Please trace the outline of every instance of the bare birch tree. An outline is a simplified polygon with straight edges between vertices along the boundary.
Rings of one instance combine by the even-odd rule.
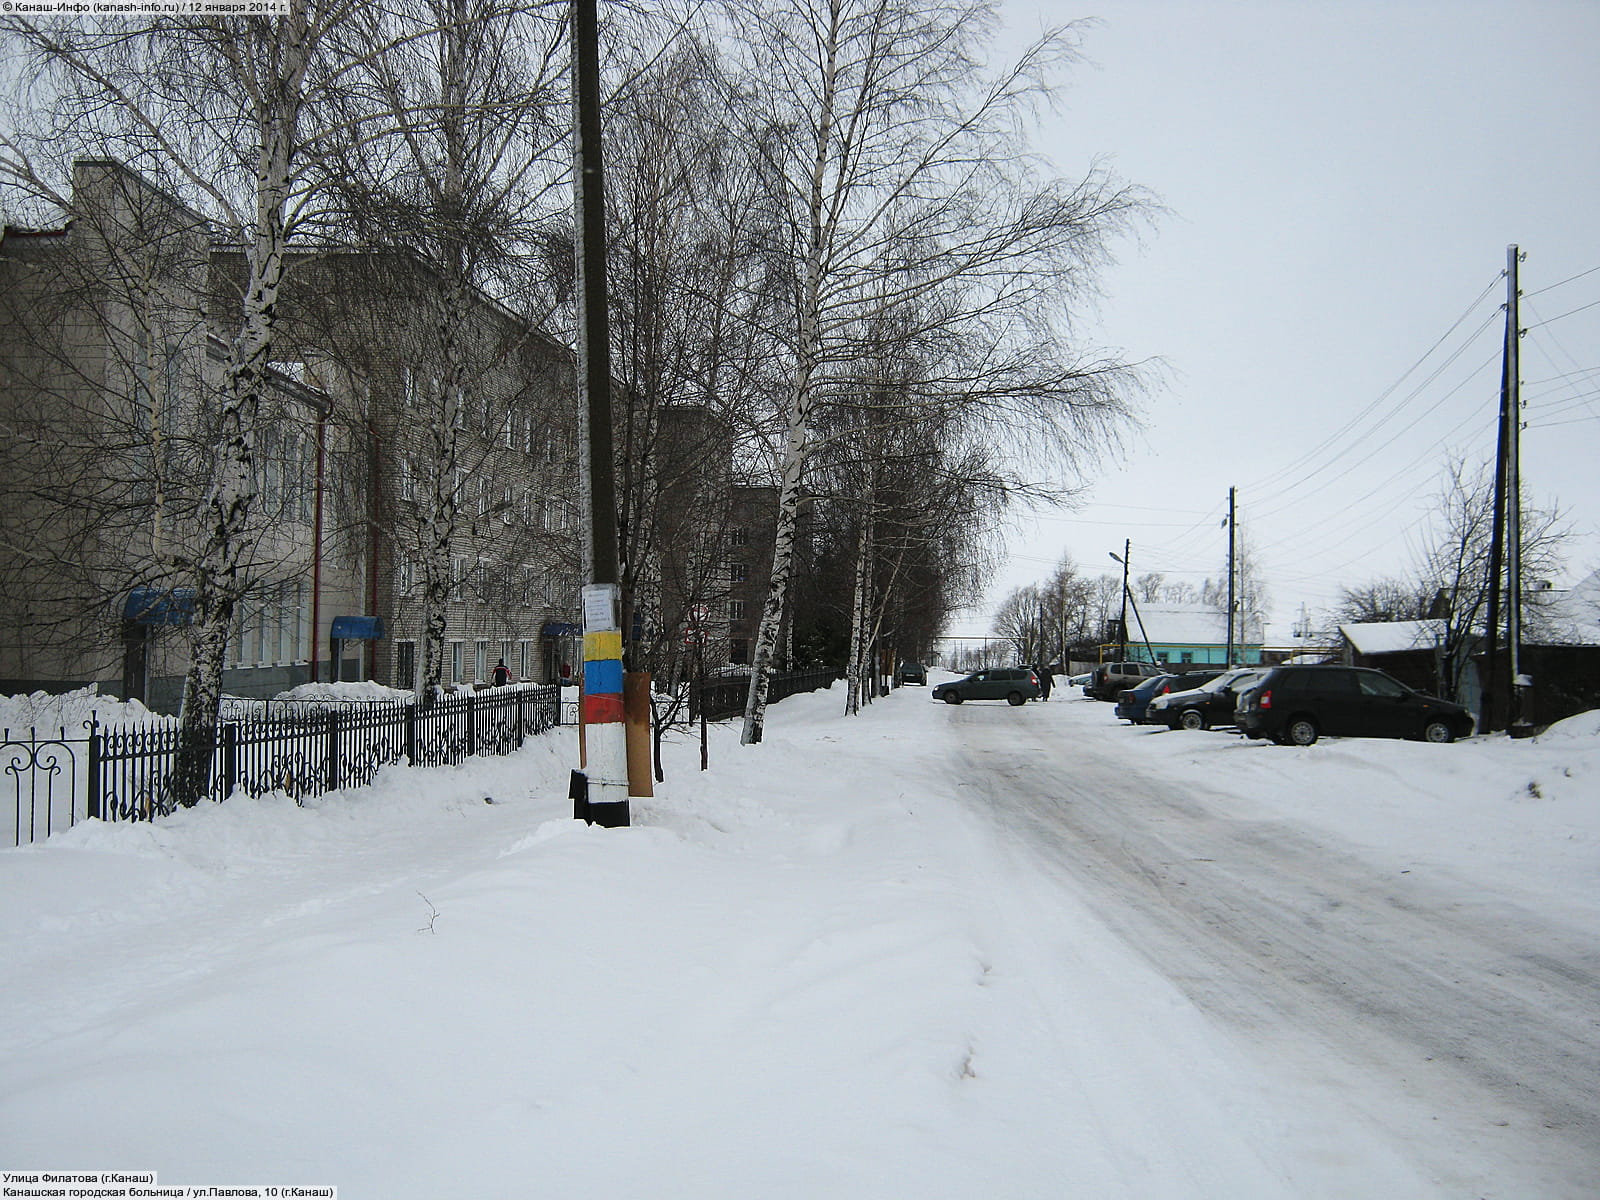
[[[272,18],[156,19],[135,26],[6,20],[5,30],[29,50],[56,99],[40,132],[8,135],[4,168],[11,182],[70,211],[70,199],[37,151],[57,139],[109,153],[201,203],[222,236],[243,248],[244,276],[224,307],[213,307],[208,317],[227,345],[226,359],[207,402],[212,421],[209,490],[195,520],[192,542],[177,564],[195,591],[182,710],[182,745],[170,786],[171,800],[191,806],[205,793],[215,739],[225,649],[239,599],[253,583],[262,528],[256,468],[257,437],[269,379],[289,243],[316,203],[305,167],[316,152],[305,116],[339,79],[329,46],[348,8],[315,0],[294,0],[287,15]]]
[[[749,106],[761,122],[753,132],[781,219],[771,253],[787,264],[792,315],[783,333],[788,379],[774,563],[757,641],[743,735],[746,744],[761,740],[767,692],[790,580],[797,515],[813,446],[813,419],[830,374],[850,353],[851,335],[881,309],[938,291],[946,302],[925,312],[941,329],[985,337],[990,419],[1038,447],[1069,451],[1106,430],[1120,412],[1119,364],[1079,362],[1060,335],[1068,304],[1103,260],[1105,240],[1134,214],[1138,200],[1098,171],[1074,185],[1035,181],[1015,139],[1015,124],[1045,92],[1039,76],[1070,54],[1070,33],[1049,35],[996,77],[988,78],[977,58],[994,19],[991,5],[900,0],[796,0],[778,5],[739,0],[731,6],[734,26],[749,58]]]
[[[403,477],[404,504],[387,504],[380,518],[414,569],[424,622],[415,688],[426,702],[442,686],[448,609],[454,597],[537,551],[547,571],[575,580],[566,537],[540,537],[569,529],[565,496],[525,494],[532,480],[502,478],[495,466],[499,447],[544,451],[554,476],[570,478],[576,448],[560,432],[571,420],[553,409],[570,400],[571,365],[547,361],[531,380],[522,360],[537,353],[539,318],[550,310],[538,280],[541,253],[562,229],[561,152],[568,133],[564,4],[490,0],[406,0],[395,5],[361,8],[350,16],[351,36],[382,50],[351,62],[339,100],[345,118],[329,135],[338,148],[339,173],[327,181],[341,234],[365,251],[386,250],[392,255],[385,280],[348,299],[354,307],[394,305],[404,316],[404,329],[379,338],[398,359],[398,398],[391,396],[378,420],[386,457]],[[473,542],[471,578],[463,578],[463,542]],[[476,564],[490,541],[498,542],[483,571]],[[341,357],[360,357],[365,346],[344,345]],[[502,526],[520,531],[510,543],[498,532]]]

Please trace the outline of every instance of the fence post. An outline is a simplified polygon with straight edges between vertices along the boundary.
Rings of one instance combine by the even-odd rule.
[[[476,755],[477,750],[477,718],[478,694],[475,689],[466,693],[467,702],[466,709],[466,756]]]
[[[89,733],[86,760],[86,818],[101,819],[102,799],[100,774],[101,754],[101,742],[97,718],[91,718],[89,725]]]
[[[327,711],[328,719],[326,735],[327,767],[327,790],[331,791],[339,787],[338,730],[338,708],[330,707]]]
[[[238,760],[238,725],[234,722],[224,722],[220,729],[222,745],[222,778],[223,788],[218,800],[224,800],[231,796],[237,788],[239,779]]]
[[[416,766],[417,724],[417,701],[412,702],[405,705],[405,751],[409,766]]]

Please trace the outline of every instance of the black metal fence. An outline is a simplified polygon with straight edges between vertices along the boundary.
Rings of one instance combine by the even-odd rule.
[[[11,824],[17,846],[69,827],[81,815],[82,807],[78,800],[85,788],[88,740],[69,738],[64,728],[55,737],[41,736],[31,727],[24,736],[5,729],[0,745],[0,784],[15,810]]]
[[[401,762],[422,766],[453,765],[472,755],[505,755],[562,720],[559,687],[491,689],[441,697],[425,709],[408,702],[230,701],[224,712],[212,765],[209,796],[218,802],[239,791],[255,796],[278,790],[299,801],[337,788],[367,785],[383,765]],[[24,737],[6,730],[0,744],[0,815],[10,806],[15,845],[26,844],[91,816],[109,820],[145,819],[170,810],[169,785],[181,737],[176,724],[108,726],[90,723],[85,737],[41,737],[31,728]]]
[[[240,791],[256,796],[279,790],[298,801],[340,788],[367,785],[384,765],[402,762],[420,766],[454,765],[470,756],[510,754],[528,738],[576,718],[574,700],[563,701],[561,687],[504,687],[441,697],[425,709],[407,701],[226,701],[210,772],[209,798],[219,802]],[[0,820],[9,825],[16,846],[31,843],[91,816],[110,821],[146,819],[172,810],[169,785],[181,740],[176,723],[104,726],[91,722],[82,736],[4,730],[0,737]],[[691,688],[690,709],[693,719],[723,720],[744,711],[749,675],[722,676]],[[830,686],[836,676],[831,670],[776,672],[769,683],[769,702]]]
[[[707,720],[720,720],[742,715],[746,706],[750,677],[748,673],[713,677],[692,686],[690,698],[690,719],[698,719],[703,711]],[[774,672],[769,681],[768,702],[773,703],[792,695],[827,688],[838,677],[832,669],[822,668],[802,671]]]

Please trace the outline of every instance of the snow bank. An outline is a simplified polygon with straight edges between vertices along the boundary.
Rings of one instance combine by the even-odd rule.
[[[306,683],[278,694],[275,700],[362,701],[409,701],[415,695],[411,690],[391,688],[369,681],[360,682]]]
[[[152,712],[137,700],[124,701],[101,695],[91,686],[63,694],[51,694],[41,691],[32,694],[0,697],[0,727],[15,735],[34,728],[40,735],[56,736],[64,729],[68,738],[86,737],[88,721],[97,720],[102,726],[113,724],[153,724],[169,723],[175,720]]]

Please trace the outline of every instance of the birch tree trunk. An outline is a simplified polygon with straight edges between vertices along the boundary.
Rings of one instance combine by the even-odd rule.
[[[769,688],[793,567],[794,550],[804,475],[809,455],[809,422],[813,404],[812,387],[816,356],[815,316],[807,322],[811,328],[809,353],[803,353],[792,384],[783,469],[777,508],[771,576],[758,628],[741,740],[742,744],[756,744],[762,741]]]
[[[217,449],[218,472],[207,502],[208,524],[205,539],[191,569],[196,589],[195,615],[189,632],[190,665],[185,678],[180,717],[180,747],[169,783],[169,802],[191,807],[206,795],[216,740],[226,646],[238,602],[251,580],[251,565],[259,533],[251,521],[258,494],[255,440],[273,345],[288,232],[287,223],[304,83],[312,46],[305,6],[298,3],[287,16],[222,49],[254,107],[258,150],[252,236],[246,251],[247,277],[221,395]]]
[[[810,451],[810,423],[815,401],[813,390],[822,355],[821,305],[826,239],[830,231],[825,223],[829,161],[833,152],[835,109],[838,99],[838,58],[842,6],[835,0],[820,38],[820,84],[806,201],[796,360],[791,383],[770,582],[758,628],[741,742],[754,745],[762,740],[770,681],[793,568],[794,546],[804,478]]]

